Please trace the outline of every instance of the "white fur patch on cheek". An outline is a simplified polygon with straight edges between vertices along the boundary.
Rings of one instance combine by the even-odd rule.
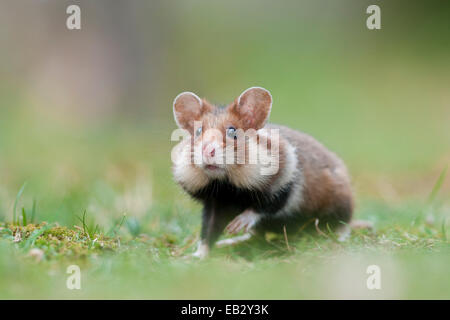
[[[201,142],[195,144],[192,151],[193,153],[193,157],[190,159],[193,159],[193,164],[195,165],[199,165],[203,164],[203,159],[202,148],[203,146]]]
[[[246,155],[245,160],[245,164],[239,165],[234,165],[230,166],[228,171],[230,180],[233,184],[239,187],[251,189],[260,189],[266,186],[270,181],[271,176],[262,174],[264,171],[261,166],[259,153],[260,149],[257,144],[255,139],[250,139],[246,142],[248,147],[245,152]]]
[[[187,190],[193,192],[197,191],[207,185],[209,180],[202,170],[196,167],[192,164],[191,155],[190,144],[182,146],[177,150],[176,160],[174,164],[173,171],[174,179],[179,183]]]

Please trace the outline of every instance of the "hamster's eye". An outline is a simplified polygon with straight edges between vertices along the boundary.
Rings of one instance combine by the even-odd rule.
[[[201,135],[202,131],[202,127],[198,127],[196,131],[195,132],[195,136],[197,137]]]
[[[237,135],[236,128],[232,127],[229,127],[226,132],[227,136],[234,139],[237,139]]]

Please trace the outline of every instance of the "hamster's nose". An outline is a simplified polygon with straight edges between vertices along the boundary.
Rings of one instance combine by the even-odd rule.
[[[216,153],[216,146],[212,143],[208,143],[203,146],[203,154],[204,158],[208,160],[212,160],[215,157]]]

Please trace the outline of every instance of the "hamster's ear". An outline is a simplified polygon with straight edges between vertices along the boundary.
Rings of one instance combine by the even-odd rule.
[[[251,87],[243,92],[238,98],[235,103],[234,111],[238,116],[242,122],[243,128],[245,130],[252,128],[258,130],[264,126],[269,116],[272,104],[272,97],[269,91],[263,88],[259,87]]]
[[[180,128],[185,129],[191,131],[193,130],[194,122],[200,119],[203,114],[206,110],[206,106],[204,106],[203,101],[195,94],[191,92],[182,92],[174,99],[173,106],[174,117],[177,124]]]

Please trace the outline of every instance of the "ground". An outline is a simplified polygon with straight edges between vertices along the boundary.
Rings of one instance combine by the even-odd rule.
[[[346,242],[338,242],[334,233],[324,230],[323,235],[313,231],[297,236],[266,234],[265,238],[252,241],[233,247],[215,249],[209,259],[201,261],[187,257],[194,250],[199,228],[197,217],[179,219],[176,215],[158,221],[154,229],[132,236],[134,226],[125,218],[121,219],[107,232],[88,225],[89,216],[80,216],[80,222],[73,227],[62,227],[55,223],[44,223],[23,225],[0,224],[0,250],[1,298],[143,298],[158,299],[223,298],[228,299],[243,298],[272,299],[335,298],[449,298],[450,280],[448,276],[448,265],[450,261],[450,249],[443,220],[435,213],[433,222],[429,212],[417,210],[417,204],[390,207],[377,203],[366,203],[357,216],[375,223],[375,230],[355,230]],[[77,264],[81,270],[81,290],[70,290],[66,288],[67,266]],[[369,290],[366,285],[369,265],[379,265],[381,273],[381,290]],[[410,220],[410,211],[417,212],[416,219]]]

